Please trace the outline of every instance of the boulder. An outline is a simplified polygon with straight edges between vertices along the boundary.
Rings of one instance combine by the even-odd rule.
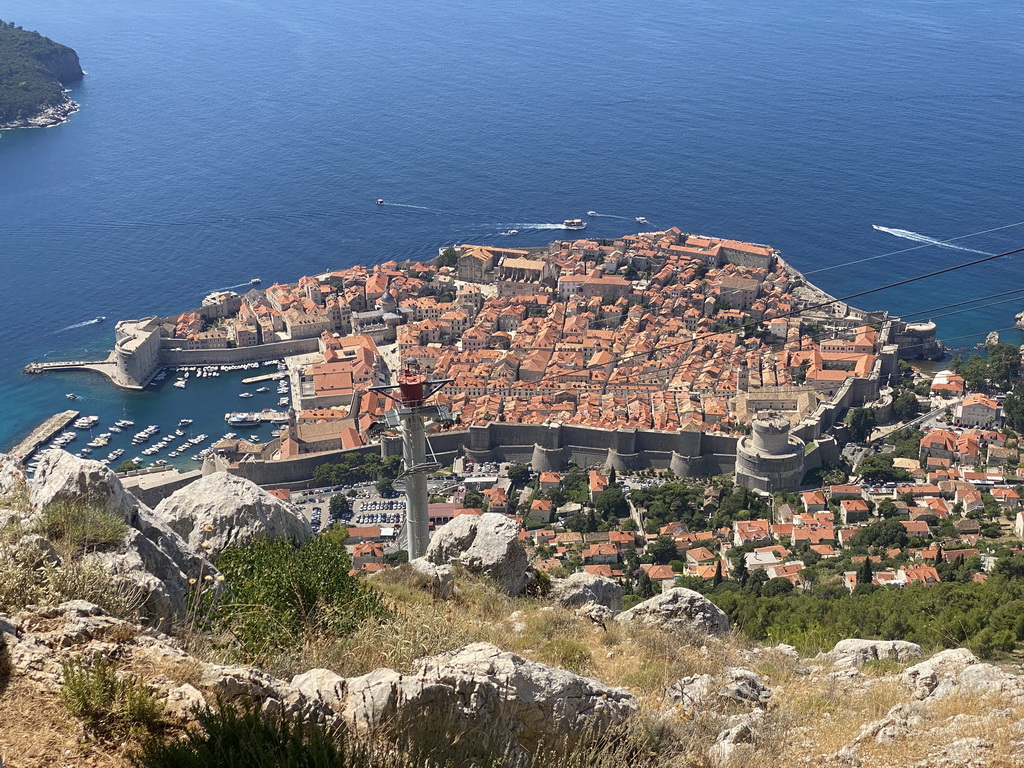
[[[637,701],[628,691],[524,659],[486,643],[475,643],[459,650],[423,659],[411,676],[381,668],[361,677],[347,679],[343,690],[337,679],[320,674],[316,700],[328,703],[344,692],[340,711],[346,723],[365,731],[384,723],[402,730],[418,729],[425,737],[445,738],[445,727],[467,735],[471,739],[501,733],[501,739],[514,740],[527,749],[541,742],[586,733],[590,737],[624,721],[637,710]],[[309,696],[309,680],[298,680],[294,684]],[[429,711],[432,724],[424,729],[423,716]]]
[[[425,558],[416,558],[408,562],[409,569],[415,576],[418,582],[437,599],[445,600],[450,598],[454,595],[455,587],[455,580],[451,568],[446,565],[436,565]]]
[[[180,489],[159,503],[153,511],[153,517],[183,539],[193,551],[216,555],[231,545],[242,545],[257,537],[286,538],[300,544],[312,536],[308,523],[294,506],[271,495],[250,481],[224,472],[218,472],[202,478]]]
[[[916,699],[939,698],[972,694],[997,695],[1011,705],[1024,703],[1024,677],[1007,671],[991,664],[981,662],[967,649],[950,649],[938,653],[928,659],[905,670],[902,677],[903,682],[911,688]]]
[[[101,462],[79,458],[63,450],[47,450],[42,453],[39,464],[31,484],[29,502],[33,513],[37,515],[51,503],[67,501],[80,501],[112,513],[130,524],[141,504],[128,493],[114,473]]]
[[[622,587],[611,579],[581,571],[572,574],[567,578],[556,581],[552,589],[551,596],[554,601],[567,608],[577,608],[592,602],[615,611],[622,611]]]
[[[903,673],[902,681],[912,689],[915,699],[923,699],[931,695],[942,681],[947,681],[955,678],[969,666],[980,663],[971,651],[961,648],[941,651],[930,658],[906,669]]]
[[[730,668],[717,678],[708,674],[695,675],[682,678],[670,687],[667,692],[670,698],[684,706],[686,709],[693,710],[715,705],[716,701],[723,704],[729,702],[752,705],[764,704],[770,700],[772,693],[769,687],[764,684],[756,673],[744,668]]]
[[[633,607],[617,616],[616,620],[625,624],[635,623],[660,627],[668,629],[692,629],[715,635],[727,633],[729,629],[729,621],[727,616],[709,600],[698,592],[686,588],[676,587],[668,590]]]
[[[839,642],[828,654],[823,654],[826,659],[841,667],[858,667],[870,661],[887,660],[899,663],[905,663],[922,656],[922,651],[919,645],[907,641],[895,640],[846,639]]]
[[[0,498],[20,492],[26,483],[25,475],[20,463],[16,461],[13,457],[5,453],[0,453]]]
[[[455,518],[440,528],[431,539],[425,556],[427,560],[436,565],[445,565],[458,560],[469,572],[481,574],[496,581],[506,594],[514,596],[522,593],[529,581],[528,560],[524,547],[518,539],[519,524],[502,515],[490,512],[480,515],[463,515]]]

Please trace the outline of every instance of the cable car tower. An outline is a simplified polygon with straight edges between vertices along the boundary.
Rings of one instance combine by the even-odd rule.
[[[426,475],[441,468],[432,453],[428,458],[425,426],[437,424],[447,427],[453,420],[448,407],[441,405],[426,405],[427,401],[453,379],[428,380],[415,364],[405,366],[399,376],[397,385],[370,386],[370,390],[381,393],[396,403],[398,407],[385,413],[383,426],[398,430],[402,439],[404,468],[399,477],[405,479],[407,501],[405,529],[409,560],[425,555],[429,539],[428,501]]]

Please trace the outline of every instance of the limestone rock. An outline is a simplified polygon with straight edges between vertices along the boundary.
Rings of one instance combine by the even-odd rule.
[[[429,711],[431,719],[460,731],[475,731],[481,736],[500,728],[503,738],[514,739],[526,749],[545,739],[560,738],[584,732],[602,731],[625,720],[638,708],[634,697],[625,689],[611,688],[593,680],[523,659],[487,643],[476,643],[452,652],[421,660],[419,667],[411,676],[381,668],[364,676],[346,680],[342,715],[351,726],[367,730],[383,723],[404,729],[424,729],[423,714]],[[305,682],[297,681],[298,688],[308,690]],[[333,693],[320,696],[326,703]],[[428,727],[423,736],[431,735]]]
[[[518,539],[519,525],[505,516],[494,513],[486,513],[482,515],[463,515],[455,518],[440,528],[431,539],[425,558],[436,565],[446,565],[454,560],[460,562],[468,571],[481,574],[496,581],[504,592],[513,596],[520,594],[529,582],[528,560],[524,547]]]
[[[455,591],[455,580],[451,568],[446,565],[436,565],[425,558],[417,558],[409,561],[408,566],[417,579],[422,581],[424,588],[432,594],[435,598],[443,600],[451,598]]]
[[[958,676],[969,666],[980,663],[978,659],[967,649],[959,648],[945,650],[938,653],[926,660],[906,669],[902,676],[903,682],[911,688],[916,699],[924,699],[933,693],[941,681],[945,682]]]
[[[593,622],[594,624],[606,629],[608,622],[614,619],[615,614],[613,610],[607,606],[592,602],[588,602],[576,609],[575,614],[581,618],[586,618]]]
[[[620,585],[611,579],[581,571],[572,574],[567,578],[555,582],[551,594],[552,599],[566,608],[576,608],[589,603],[595,603],[606,607],[614,611],[622,611],[622,589]]]
[[[24,486],[26,482],[25,475],[20,464],[11,456],[5,453],[0,453],[0,497],[2,497],[19,492]]]
[[[250,481],[224,472],[218,472],[191,483],[160,502],[153,511],[153,517],[163,523],[183,539],[195,551],[204,551],[214,556],[230,546],[244,544],[257,537],[286,538],[298,543],[308,540],[312,535],[308,524],[296,508],[289,503],[279,500]],[[208,525],[213,530],[204,530]]]
[[[712,764],[718,768],[737,768],[750,765],[759,728],[764,720],[764,710],[755,710],[751,714],[730,718],[728,726],[719,733],[715,742],[709,750],[709,757]]]
[[[870,661],[881,660],[888,660],[900,663],[904,663],[922,656],[922,651],[919,645],[905,641],[897,640],[881,640],[847,639],[839,642],[825,657],[838,666],[857,667]]]
[[[343,709],[347,687],[347,680],[330,670],[315,668],[292,678],[291,685],[309,700],[317,702],[334,712],[340,713]]]
[[[729,632],[729,618],[709,600],[698,592],[677,586],[639,604],[617,616],[615,620],[625,623],[637,623],[662,627],[668,629],[693,629],[715,635]]]
[[[63,450],[48,450],[43,452],[30,487],[30,505],[33,513],[38,514],[51,503],[65,501],[81,501],[114,514],[130,524],[141,504],[126,491],[120,481],[110,469],[100,462],[79,458]]]
[[[164,714],[170,717],[186,723],[192,721],[196,710],[206,708],[207,703],[201,691],[187,683],[182,685],[169,688],[167,692]]]
[[[717,678],[709,674],[703,674],[684,677],[671,686],[667,692],[669,697],[689,710],[701,709],[728,702],[755,705],[767,703],[772,695],[770,688],[763,683],[758,675],[750,670],[739,668],[731,668]]]

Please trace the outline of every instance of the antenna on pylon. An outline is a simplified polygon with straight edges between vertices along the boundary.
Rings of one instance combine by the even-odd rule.
[[[453,419],[447,406],[425,404],[428,400],[453,379],[428,380],[416,362],[405,364],[396,384],[374,386],[369,389],[383,394],[396,403],[398,407],[384,414],[386,426],[399,430],[403,446],[403,470],[400,476],[405,478],[407,500],[405,530],[409,560],[421,557],[425,554],[429,538],[429,529],[426,475],[440,469],[440,465],[431,455],[428,459],[426,447],[425,422],[428,418],[435,424],[449,424]]]

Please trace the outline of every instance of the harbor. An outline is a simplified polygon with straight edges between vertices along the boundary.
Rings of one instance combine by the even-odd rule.
[[[43,444],[50,440],[61,432],[79,416],[79,411],[67,410],[49,417],[36,428],[10,451],[10,455],[17,461],[23,463]]]

